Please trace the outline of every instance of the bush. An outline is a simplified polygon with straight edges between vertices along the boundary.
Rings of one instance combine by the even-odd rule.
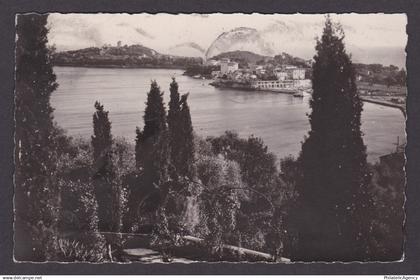
[[[244,189],[244,194],[241,198],[241,207],[238,216],[238,230],[241,235],[241,239],[245,247],[256,250],[267,250],[266,240],[266,235],[272,230],[273,202],[279,199],[280,191],[282,187],[279,180],[275,156],[269,152],[262,139],[252,136],[247,139],[240,138],[236,132],[227,131],[221,137],[211,137],[207,139],[212,145],[212,149],[214,154],[222,156],[229,160],[234,161],[238,163],[242,181],[246,187]]]
[[[62,261],[84,261],[95,262],[104,261],[107,257],[104,237],[98,231],[98,206],[93,187],[91,178],[92,170],[92,150],[88,142],[81,139],[68,139],[68,144],[59,157],[57,163],[57,181],[61,190],[59,227],[60,235],[57,260]]]
[[[106,249],[103,247],[99,247],[97,243],[93,246],[89,246],[79,241],[62,238],[64,239],[59,239],[58,243],[59,248],[58,257],[59,261],[66,262],[74,262],[78,261],[83,262],[102,262],[106,261],[105,254]]]
[[[226,160],[222,157],[214,157],[203,156],[197,160],[197,169],[198,177],[203,185],[203,191],[200,197],[201,227],[200,235],[204,238],[212,255],[222,255],[222,245],[232,242],[237,240],[236,235],[236,227],[237,215],[240,205],[239,197],[243,194],[243,183],[241,179],[239,165],[235,162]]]
[[[383,157],[380,162],[371,167],[372,173],[372,180],[369,188],[374,200],[374,215],[373,228],[371,237],[370,248],[373,259],[383,261],[393,261],[401,259],[403,252],[404,230],[403,231],[404,215],[404,211],[403,207],[405,198],[404,193],[405,184],[404,161],[405,163],[404,153],[400,152],[391,154]]]

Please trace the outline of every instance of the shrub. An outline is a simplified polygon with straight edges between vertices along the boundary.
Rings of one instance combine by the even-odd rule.
[[[102,262],[106,261],[105,254],[104,255],[105,249],[104,247],[99,247],[97,243],[95,246],[89,246],[79,241],[63,238],[58,241],[59,246],[58,259],[64,262],[74,262],[78,261],[83,262]]]

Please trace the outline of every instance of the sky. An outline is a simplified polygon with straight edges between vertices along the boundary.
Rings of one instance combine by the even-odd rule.
[[[204,53],[220,34],[227,32],[239,27],[245,27],[256,30],[261,35],[261,39],[271,48],[273,53],[280,53],[284,51],[305,58],[310,58],[314,55],[315,37],[321,35],[325,16],[320,14],[316,15],[300,14],[288,15],[274,14],[270,15],[256,14],[247,15],[243,14],[160,14],[62,14],[54,13],[49,16],[49,44],[55,44],[58,50],[70,50],[93,46],[100,47],[105,44],[116,45],[118,40],[125,44],[140,44],[166,54],[197,56]],[[352,53],[356,60],[364,60],[368,63],[390,61],[402,67],[405,63],[405,54],[404,50],[407,39],[405,28],[407,21],[405,14],[356,14],[331,14],[333,21],[338,22],[342,25],[346,36],[345,41],[348,51]],[[264,53],[250,45],[250,51]]]

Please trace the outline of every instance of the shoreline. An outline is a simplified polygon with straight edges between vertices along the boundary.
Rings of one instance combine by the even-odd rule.
[[[86,68],[100,68],[107,69],[105,68],[114,69],[155,69],[172,70],[172,69],[185,71],[185,69],[180,66],[163,66],[143,65],[93,65],[73,65],[57,64],[53,64],[53,67],[65,67]]]
[[[405,106],[400,105],[391,103],[386,101],[376,100],[368,98],[362,97],[361,95],[360,99],[364,102],[366,102],[370,103],[384,106],[399,109],[403,114],[405,118],[406,116],[406,110]]]

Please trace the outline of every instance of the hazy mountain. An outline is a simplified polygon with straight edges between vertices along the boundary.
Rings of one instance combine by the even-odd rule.
[[[222,52],[238,50],[248,51],[266,56],[273,56],[285,52],[298,56],[306,58],[312,54],[314,49],[314,45],[308,45],[307,34],[315,34],[315,29],[320,29],[322,26],[308,26],[309,31],[297,24],[287,24],[281,21],[277,21],[261,30],[243,27],[236,28],[228,32],[223,33],[215,39],[206,52],[206,58],[212,57]]]
[[[275,54],[272,49],[262,37],[260,32],[257,29],[244,27],[240,27],[232,30],[228,32],[224,32],[216,38],[207,50],[205,57],[210,58],[215,56],[223,52],[234,51],[238,50],[243,51],[249,51],[258,54],[262,55],[271,56]]]
[[[206,59],[216,56],[221,53],[239,50],[252,52],[264,56],[274,56],[284,52],[307,60],[313,58],[315,52],[316,34],[322,34],[323,22],[312,24],[301,22],[285,22],[278,20],[263,28],[258,30],[253,28],[241,27],[230,30],[221,34],[213,41],[206,52]],[[358,44],[350,43],[346,43],[347,52],[351,54],[355,62],[370,64],[371,63],[378,63],[386,65],[392,64],[401,67],[405,67],[405,53],[403,48],[398,47],[376,46],[368,42],[375,41],[371,38],[367,38],[367,34],[358,32],[350,26],[342,25],[345,32],[345,41],[358,42]],[[388,31],[381,30],[377,33]]]

